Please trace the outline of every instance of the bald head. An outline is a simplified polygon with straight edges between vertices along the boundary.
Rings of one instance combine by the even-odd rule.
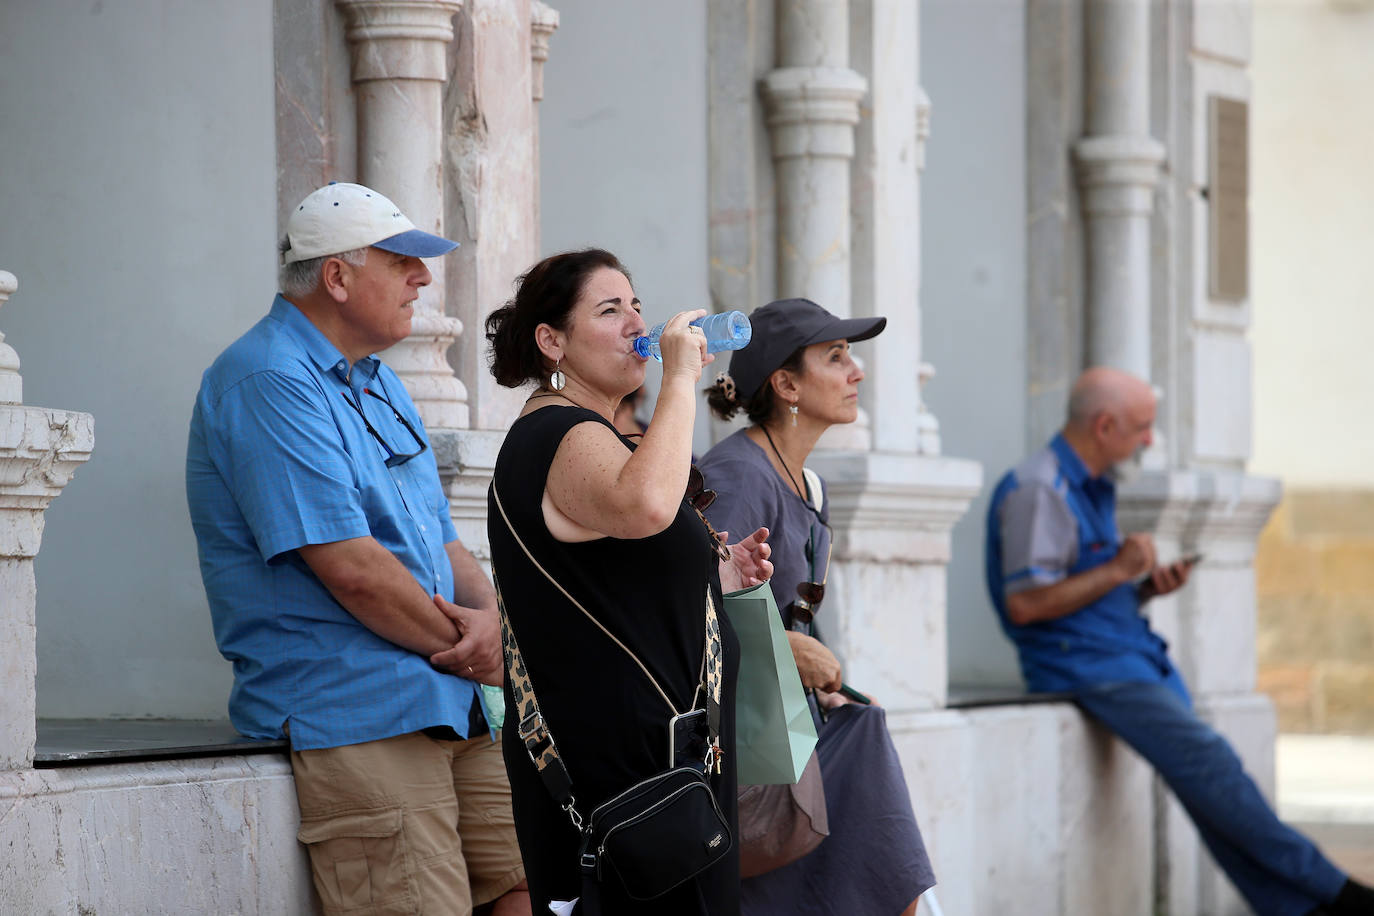
[[[1125,372],[1105,367],[1094,367],[1084,371],[1076,381],[1070,393],[1067,422],[1070,426],[1086,429],[1091,427],[1095,418],[1105,411],[1119,417],[1135,409],[1152,408],[1155,400],[1154,394],[1148,383]]]
[[[1122,371],[1096,366],[1083,372],[1072,388],[1069,401],[1068,416],[1063,435],[1092,473],[1097,475],[1127,460],[1151,443],[1156,404],[1154,392],[1147,382]]]

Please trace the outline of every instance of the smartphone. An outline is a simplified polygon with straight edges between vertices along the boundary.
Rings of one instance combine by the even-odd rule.
[[[669,722],[668,767],[676,767],[688,763],[703,766],[709,744],[709,729],[706,709],[694,709],[671,718]]]
[[[1143,602],[1155,596],[1156,593],[1152,578],[1147,578],[1138,585],[1137,590],[1137,595],[1139,600]],[[1198,563],[1204,558],[1204,554],[1200,553],[1195,553],[1182,557],[1178,562],[1184,564],[1190,568]]]
[[[869,697],[846,684],[842,683],[838,692],[852,701],[865,705],[871,705],[873,701]]]

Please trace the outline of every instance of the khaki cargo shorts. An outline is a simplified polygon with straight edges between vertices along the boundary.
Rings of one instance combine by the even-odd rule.
[[[309,850],[314,883],[328,916],[348,914],[463,914],[510,891],[525,877],[514,829],[509,789],[500,742],[483,735],[467,740],[438,740],[420,732],[386,739],[329,749],[292,751],[291,759],[301,814],[300,840]]]

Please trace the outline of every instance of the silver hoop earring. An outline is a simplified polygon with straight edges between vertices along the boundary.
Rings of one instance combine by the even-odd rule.
[[[788,409],[791,419],[791,426],[796,427],[797,425],[797,421],[799,410],[795,402],[789,405]]]
[[[560,391],[564,389],[566,385],[566,377],[558,367],[561,363],[561,357],[556,363],[549,380],[549,387],[554,391]]]

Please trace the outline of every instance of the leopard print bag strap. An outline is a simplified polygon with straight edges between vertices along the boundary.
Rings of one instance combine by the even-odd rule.
[[[533,686],[510,624],[499,585],[493,572],[493,581],[496,586],[503,653],[507,682],[510,686],[518,719],[517,733],[546,788],[559,806],[568,814],[575,828],[581,831],[583,821],[576,809],[570,777],[539,709]]]

